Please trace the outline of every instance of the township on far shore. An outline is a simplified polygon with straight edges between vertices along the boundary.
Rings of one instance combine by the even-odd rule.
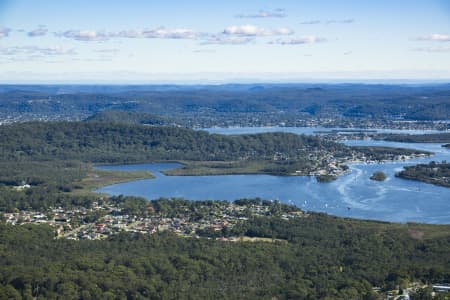
[[[241,161],[229,162],[207,161],[179,161],[183,166],[179,168],[163,171],[167,175],[175,175],[179,176],[194,175],[216,175],[239,174],[267,174],[278,175],[301,176],[315,176],[319,178],[326,176],[334,179],[348,171],[348,164],[357,163],[373,164],[394,161],[404,161],[416,158],[422,158],[432,156],[432,152],[409,149],[396,149],[381,147],[355,147],[345,154],[336,155],[330,151],[322,150],[308,150],[307,158],[310,163],[307,167],[295,170],[291,169],[278,170],[275,168],[267,168],[267,162],[255,161]],[[271,161],[277,163],[289,162],[290,157],[282,153],[275,153]]]

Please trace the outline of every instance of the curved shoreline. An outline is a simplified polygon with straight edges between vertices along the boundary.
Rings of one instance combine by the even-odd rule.
[[[155,199],[159,197],[180,197],[193,200],[215,199],[232,201],[244,197],[260,197],[266,199],[278,199],[286,203],[295,205],[301,209],[307,211],[324,212],[331,215],[342,217],[403,223],[408,222],[413,222],[435,224],[450,224],[450,216],[439,212],[450,209],[447,199],[448,189],[420,182],[416,183],[401,179],[394,176],[403,166],[426,162],[433,159],[437,160],[448,159],[450,152],[436,144],[411,144],[374,141],[347,141],[346,145],[364,145],[368,143],[383,144],[387,146],[419,149],[424,151],[433,152],[433,156],[419,157],[414,157],[408,160],[388,160],[381,163],[365,163],[361,161],[348,161],[349,171],[344,172],[333,182],[319,185],[314,178],[303,176],[275,176],[265,174],[251,175],[240,174],[232,176],[227,175],[187,176],[163,176],[156,174],[157,179],[137,184],[127,183],[116,186],[108,186],[99,190],[112,195],[122,194],[145,197],[147,199]],[[384,182],[375,182],[369,179],[374,170],[390,170],[386,173],[389,178]],[[357,179],[352,175],[354,168],[361,169],[360,175]],[[158,172],[163,174],[172,169],[164,167]],[[421,193],[417,193],[419,185]],[[433,205],[428,202],[432,200]]]

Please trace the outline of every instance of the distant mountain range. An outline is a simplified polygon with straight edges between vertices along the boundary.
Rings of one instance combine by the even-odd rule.
[[[0,116],[29,113],[49,117],[59,114],[78,116],[84,118],[104,110],[119,110],[141,112],[170,116],[178,115],[193,117],[197,115],[213,118],[222,115],[222,119],[231,113],[250,114],[272,113],[279,114],[290,114],[297,118],[328,118],[414,120],[424,120],[429,121],[446,120],[450,114],[450,84],[416,86],[412,85],[324,84],[228,84],[215,86],[195,85],[185,86],[169,85],[0,85]]]

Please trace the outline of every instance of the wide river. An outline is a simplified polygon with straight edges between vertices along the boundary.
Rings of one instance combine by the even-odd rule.
[[[401,222],[414,222],[450,224],[450,189],[419,182],[397,178],[393,175],[401,170],[403,166],[432,161],[450,160],[450,152],[439,144],[401,143],[367,140],[350,141],[344,142],[349,145],[374,145],[420,149],[434,152],[433,157],[379,164],[351,164],[349,173],[339,177],[336,181],[329,183],[318,183],[314,177],[292,176],[245,175],[203,176],[165,176],[161,171],[181,166],[175,163],[163,163],[111,166],[101,166],[100,169],[115,170],[149,170],[155,175],[156,179],[142,180],[106,186],[96,191],[113,195],[131,195],[154,199],[161,197],[180,197],[193,200],[233,200],[241,198],[258,197],[275,200],[296,205],[304,210],[323,212],[338,216]],[[235,134],[277,131],[311,134],[318,129],[304,128],[281,128],[266,127],[262,128],[220,128],[207,129],[212,133]],[[369,179],[373,171],[382,170],[389,177],[383,182],[377,182]],[[411,133],[425,133],[422,131],[400,131]]]

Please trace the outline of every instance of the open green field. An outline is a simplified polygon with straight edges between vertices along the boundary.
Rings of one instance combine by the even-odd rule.
[[[175,169],[164,171],[164,174],[171,176],[194,176],[217,175],[225,175],[248,174],[273,174],[273,169],[277,165],[269,161],[178,161],[185,166]]]
[[[79,188],[75,189],[71,192],[74,195],[86,195],[91,193],[95,190],[104,186],[120,183],[144,179],[150,179],[155,177],[151,172],[147,171],[117,171],[101,170],[91,167],[86,173],[86,177],[81,180],[78,184]]]

